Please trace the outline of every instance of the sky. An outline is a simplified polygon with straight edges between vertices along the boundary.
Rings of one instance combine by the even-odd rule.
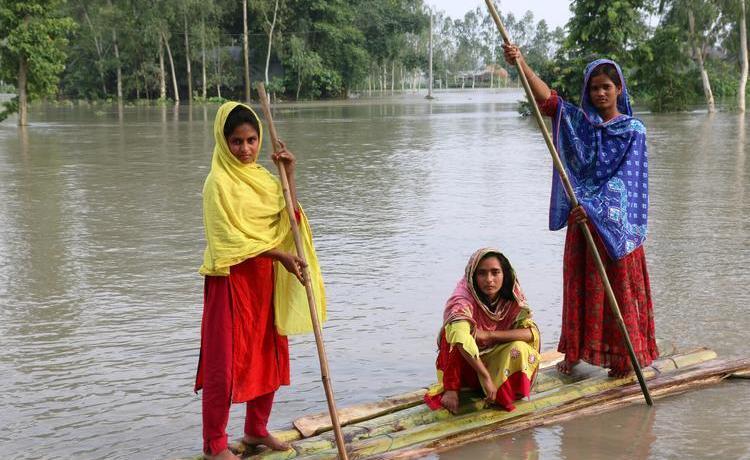
[[[511,12],[518,17],[523,15],[526,11],[530,11],[534,14],[535,22],[544,18],[552,30],[557,26],[564,27],[571,15],[569,8],[570,2],[565,0],[495,0],[495,4],[499,6],[501,12],[504,14]],[[468,11],[480,7],[486,10],[486,3],[482,0],[425,0],[426,4],[444,11],[451,17],[455,19],[462,17]]]

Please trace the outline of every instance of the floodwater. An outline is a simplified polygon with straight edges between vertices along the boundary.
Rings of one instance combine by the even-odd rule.
[[[16,458],[172,458],[201,452],[200,396],[192,392],[199,345],[203,279],[196,273],[204,250],[200,190],[210,164],[214,107],[178,107],[34,107],[29,128],[19,132],[11,119],[0,126],[0,371],[4,381],[0,397],[0,454]],[[487,245],[500,247],[512,260],[541,328],[545,348],[556,347],[560,327],[563,233],[546,230],[551,161],[533,120],[518,118],[514,103],[523,96],[517,90],[440,93],[432,103],[415,94],[374,100],[280,106],[275,114],[280,134],[298,157],[298,193],[310,217],[327,286],[330,316],[324,331],[336,397],[340,406],[374,400],[429,384],[434,378],[435,341],[443,306],[473,249]],[[646,248],[655,302],[657,335],[684,347],[710,345],[723,357],[749,357],[750,303],[750,172],[748,120],[734,113],[640,114],[649,130],[651,195],[650,226]],[[750,382],[734,380],[709,389],[659,400],[653,410],[641,405],[536,429],[442,454],[438,458],[750,458]],[[306,336],[291,339],[292,386],[280,389],[270,425],[281,429],[299,414],[326,410],[313,338]],[[241,436],[243,408],[236,405],[230,418],[229,437]]]

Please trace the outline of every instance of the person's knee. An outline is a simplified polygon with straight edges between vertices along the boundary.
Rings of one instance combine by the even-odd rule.
[[[511,342],[510,343],[511,348],[516,348],[520,350],[533,350],[532,346],[528,343],[524,341],[518,340]]]

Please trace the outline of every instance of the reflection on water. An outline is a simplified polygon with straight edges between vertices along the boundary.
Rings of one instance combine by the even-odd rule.
[[[623,459],[636,460],[650,458],[655,441],[654,426],[657,412],[644,406],[634,406],[617,411],[617,416],[605,429],[594,423],[595,418],[586,417],[569,422],[564,425],[555,425],[523,431],[494,440],[467,446],[462,449],[433,456],[442,460],[456,460],[468,458],[474,460],[507,459],[590,459]]]
[[[0,331],[0,372],[8,382],[0,394],[0,444],[3,452],[28,452],[28,457],[159,458],[185,455],[200,451],[200,398],[191,392],[199,344],[202,284],[196,272],[204,250],[199,193],[210,163],[214,107],[108,107],[36,110],[26,131],[0,124]],[[328,290],[330,318],[324,329],[338,405],[372,400],[427,384],[434,378],[435,338],[443,304],[463,270],[466,257],[480,245],[500,246],[513,261],[542,331],[545,348],[555,347],[559,332],[563,233],[546,231],[550,160],[533,121],[519,118],[514,111],[519,92],[442,93],[431,103],[415,96],[382,100],[277,106],[278,131],[298,157],[300,196],[311,219]],[[748,174],[745,119],[721,112],[711,117],[701,114],[644,115],[651,148],[651,224],[647,250],[655,301],[657,334],[684,346],[711,345],[722,355],[748,356],[747,284],[750,280]],[[747,454],[750,425],[741,409],[750,403],[748,385],[735,383],[658,402],[655,412],[636,407],[524,433],[442,455],[493,458],[507,450],[507,458],[581,458],[584,451],[611,456],[629,452],[628,458],[701,457],[720,451],[733,458]],[[326,410],[312,336],[291,340],[293,386],[279,391],[271,423],[278,428],[300,413]],[[241,433],[242,409],[232,410],[230,435]],[[615,427],[641,442],[615,440]]]

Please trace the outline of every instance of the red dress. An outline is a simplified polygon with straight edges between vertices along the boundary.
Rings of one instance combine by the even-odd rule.
[[[267,426],[275,392],[280,385],[289,385],[289,355],[287,338],[278,334],[274,322],[273,295],[273,261],[266,257],[256,257],[231,267],[229,276],[205,276],[204,310],[201,331],[201,349],[195,386],[195,391],[203,389],[202,405],[204,452],[214,456],[227,448],[228,438],[226,430],[231,402],[247,402],[244,432],[248,436],[262,437],[268,436]]]
[[[232,267],[228,277],[206,276],[205,309],[218,308],[229,302],[231,314],[232,349],[231,372],[231,402],[236,403],[245,402],[275,390],[281,385],[289,385],[290,378],[288,342],[287,337],[279,335],[274,324],[273,293],[273,260],[266,257],[254,257]],[[211,339],[207,334],[221,334],[225,332],[208,330],[207,318],[204,312],[204,320],[202,324],[201,351],[195,387],[196,391],[202,388],[206,366],[205,342]],[[215,295],[216,288],[222,291]]]
[[[558,350],[566,355],[565,359],[570,362],[583,360],[591,364],[624,372],[631,368],[629,354],[615,317],[612,313],[601,278],[582,231],[577,223],[569,218],[564,252],[563,273],[563,302],[562,327]],[[589,223],[589,228],[593,236],[604,265],[637,358],[641,366],[646,366],[659,356],[655,338],[653,305],[643,245],[619,260],[611,260],[594,227]],[[538,106],[545,115],[554,116],[559,102],[557,94],[553,91],[550,97]]]

